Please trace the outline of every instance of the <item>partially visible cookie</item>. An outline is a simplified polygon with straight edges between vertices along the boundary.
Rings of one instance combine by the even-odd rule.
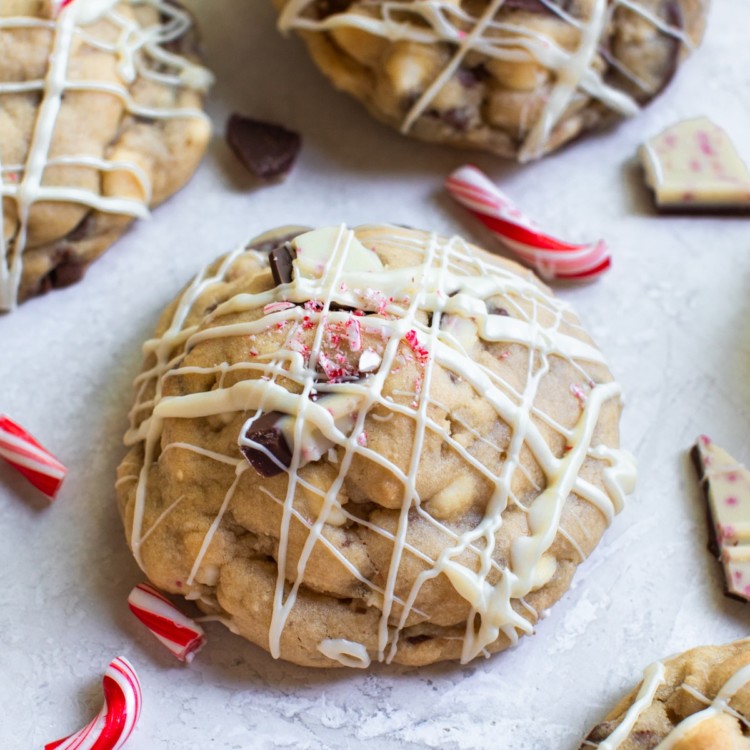
[[[618,704],[602,723],[595,727],[581,746],[581,750],[596,748],[600,750],[651,750],[655,748],[677,750],[750,750],[750,638],[717,647],[708,646],[696,648],[648,667],[640,686]]]
[[[8,310],[31,296],[78,281],[88,265],[118,238],[134,218],[147,217],[150,208],[165,200],[189,179],[203,155],[211,129],[202,109],[202,94],[210,82],[210,74],[197,62],[191,16],[177,4],[163,0],[75,0],[67,5],[57,0],[16,0],[0,4],[0,187],[2,194],[2,226],[0,230],[0,310]]]
[[[206,267],[167,309],[146,352],[126,441],[131,449],[118,470],[117,494],[128,540],[141,567],[158,588],[184,596],[275,656],[308,666],[366,666],[376,660],[416,665],[449,659],[468,660],[506,648],[533,630],[540,613],[564,595],[579,563],[589,556],[635,479],[630,456],[619,448],[620,388],[573,312],[525,269],[471,246],[460,238],[390,226],[284,231],[261,238]]]
[[[377,118],[415,137],[457,146],[479,148],[524,161],[540,157],[593,128],[635,113],[664,89],[685,57],[701,40],[710,0],[436,0],[389,2],[382,0],[275,0],[281,11],[280,29],[299,31],[316,63],[337,87],[359,98]]]

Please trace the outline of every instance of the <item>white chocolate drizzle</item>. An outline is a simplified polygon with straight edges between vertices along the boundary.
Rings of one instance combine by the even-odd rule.
[[[658,689],[665,681],[666,670],[663,662],[656,662],[645,668],[643,679],[634,701],[622,721],[607,739],[597,745],[600,750],[615,750],[625,741],[645,709],[652,703]]]
[[[73,0],[51,18],[16,16],[0,17],[0,35],[27,29],[48,29],[51,33],[49,63],[44,79],[0,82],[0,107],[4,95],[38,93],[41,97],[25,164],[5,163],[0,142],[0,200],[12,199],[17,207],[18,227],[13,237],[6,237],[4,226],[0,222],[0,310],[12,310],[16,305],[23,268],[23,256],[28,247],[29,221],[32,208],[40,202],[59,202],[83,205],[92,210],[140,218],[148,218],[152,192],[148,176],[136,162],[112,160],[84,153],[49,158],[63,100],[67,92],[93,91],[111,94],[121,101],[127,113],[157,120],[188,118],[208,121],[204,113],[195,108],[143,106],[132,98],[129,88],[138,78],[149,79],[171,87],[205,90],[212,80],[207,70],[166,49],[165,45],[183,36],[192,26],[189,14],[165,0]],[[47,168],[63,165],[97,170],[101,173],[120,172],[129,174],[140,189],[141,195],[106,195],[72,186],[44,184]],[[95,49],[112,55],[117,61],[119,82],[69,79],[68,70],[74,45],[79,40]],[[120,12],[120,6],[154,8],[163,20],[150,26],[142,26]],[[117,31],[116,40],[107,42],[112,30],[103,33],[104,23]]]
[[[343,639],[324,639],[318,646],[318,650],[324,655],[329,658],[337,661],[343,665],[348,667],[359,668],[366,668],[370,666],[371,658],[366,649],[362,644],[353,642]]]
[[[318,0],[288,0],[281,13],[278,27],[283,31],[328,32],[343,28],[357,29],[393,42],[407,40],[422,44],[451,44],[455,49],[448,63],[408,111],[402,123],[402,132],[409,132],[418,118],[425,113],[442,88],[460,67],[467,54],[475,52],[494,60],[513,62],[532,60],[554,73],[553,87],[545,96],[541,110],[535,122],[529,124],[528,133],[518,156],[523,161],[533,159],[542,154],[554,128],[579,91],[597,100],[622,116],[631,116],[639,112],[639,105],[631,96],[607,83],[595,66],[595,56],[601,55],[622,74],[649,94],[648,87],[622,64],[609,54],[602,40],[618,8],[625,8],[648,22],[662,34],[691,49],[694,45],[687,33],[655,15],[633,0],[591,0],[587,18],[577,18],[567,13],[552,0],[540,0],[551,14],[576,29],[579,35],[577,47],[568,51],[547,34],[511,21],[499,21],[496,17],[506,0],[489,0],[486,9],[476,18],[464,9],[459,0],[371,0],[351,10],[339,12],[318,20],[310,11]]]
[[[714,698],[710,699],[688,684],[684,683],[680,687],[707,707],[684,718],[656,745],[655,750],[670,750],[700,724],[723,714],[729,714],[750,729],[750,723],[747,718],[730,707],[731,699],[744,687],[750,683],[750,664],[746,664],[734,672],[721,687]],[[666,680],[666,664],[658,660],[644,669],[644,677],[635,699],[620,723],[607,739],[597,744],[589,742],[584,743],[602,750],[617,750],[627,739],[635,727],[641,715],[653,701],[657,691]]]
[[[577,329],[566,314],[569,308],[530,279],[473,253],[462,238],[400,232],[389,227],[362,227],[363,232],[376,230],[379,247],[399,247],[422,258],[416,266],[386,268],[358,239],[356,232],[343,227],[313,230],[292,242],[306,251],[294,261],[293,281],[262,292],[235,294],[210,314],[210,327],[185,324],[202,292],[224,280],[238,257],[248,252],[261,269],[268,267],[268,254],[242,248],[226,256],[214,273],[203,270],[181,295],[164,333],[144,345],[152,364],[136,379],[137,397],[125,443],[143,445],[144,457],[135,492],[130,544],[140,565],[142,543],[168,513],[163,513],[150,529],[143,529],[149,477],[160,452],[186,449],[235,467],[234,478],[195,558],[187,585],[196,581],[206,554],[244,472],[253,470],[238,448],[255,446],[247,431],[262,413],[281,412],[291,454],[286,495],[279,498],[260,488],[283,509],[276,560],[278,569],[269,639],[271,654],[280,656],[282,635],[315,545],[321,544],[337,555],[322,533],[325,525],[357,524],[391,542],[391,561],[381,586],[365,578],[340,554],[336,559],[373,593],[382,612],[376,649],[369,649],[369,658],[392,661],[409,614],[419,612],[417,598],[425,582],[442,574],[471,606],[463,639],[462,661],[481,655],[502,633],[512,642],[533,629],[528,619],[512,605],[553,579],[558,565],[548,551],[558,533],[571,537],[560,525],[564,506],[573,493],[599,510],[608,523],[635,482],[633,458],[626,451],[598,444],[594,434],[604,405],[619,402],[621,388],[614,381],[595,383],[585,368],[605,364],[597,348],[561,330],[562,324]],[[457,532],[428,512],[415,486],[421,453],[427,434],[436,434],[494,489],[481,521],[469,530]],[[500,473],[496,475],[431,416],[431,383],[438,366],[472,387],[512,431]],[[392,533],[354,515],[340,501],[340,493],[352,461],[357,454],[386,469],[404,488],[398,521]],[[322,382],[317,370],[327,329],[345,330],[353,319],[370,341],[379,339],[378,365],[356,381]],[[475,323],[477,336],[487,342],[518,342],[528,349],[528,380],[519,391],[490,368],[475,361],[449,326],[441,327],[453,315]],[[549,371],[551,357],[565,359],[580,373],[589,390],[576,424],[564,428],[534,405],[540,383]],[[236,455],[219,456],[200,446],[167,443],[162,438],[164,420],[243,414]],[[238,335],[250,340],[273,326],[284,331],[285,342],[275,354],[199,368],[180,364],[185,354],[200,342]],[[391,415],[407,415],[416,425],[411,455],[404,470],[367,445],[366,420],[375,407]],[[501,567],[492,555],[508,504],[515,503],[527,514],[529,535],[515,539],[507,566]],[[522,507],[510,490],[516,472],[526,473],[521,464],[521,449],[529,450],[546,478],[530,507]],[[409,544],[407,534],[412,511],[450,541],[436,559]],[[219,382],[211,391],[164,397],[166,379],[190,373],[214,374]],[[413,392],[384,396],[383,385],[406,351],[419,375]],[[307,462],[329,458],[334,446],[336,477],[324,491],[303,480],[298,470]],[[396,595],[396,576],[406,551],[427,564],[406,597]],[[294,569],[288,568],[287,549],[291,519],[307,525],[308,535]],[[362,649],[333,638],[317,647],[330,658],[365,661]],[[319,498],[318,517],[306,520],[293,505],[299,490]],[[556,456],[542,433],[539,420],[564,437],[566,451]],[[579,475],[586,460],[598,461],[603,475],[602,488]],[[244,322],[222,323],[220,316],[265,309],[266,315]],[[487,300],[504,294],[511,314],[494,314]],[[249,372],[254,377],[223,385],[227,372]],[[303,327],[314,333],[307,351],[296,340]],[[464,551],[470,551],[479,561],[475,570],[460,562]],[[297,382],[299,393],[291,393],[278,382],[280,377]]]

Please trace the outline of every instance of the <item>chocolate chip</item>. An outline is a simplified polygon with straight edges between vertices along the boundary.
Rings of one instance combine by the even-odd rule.
[[[90,210],[79,223],[65,238],[69,243],[91,238],[95,233],[96,225],[96,213]]]
[[[502,6],[503,10],[512,10],[533,13],[539,13],[552,15],[556,15],[554,11],[550,9],[549,5],[541,0],[505,0]],[[569,0],[562,2],[554,3],[559,7],[565,11],[570,4]]]
[[[50,279],[53,288],[63,288],[71,285],[83,279],[88,263],[63,262],[50,272]]]
[[[460,84],[467,88],[471,88],[481,82],[486,81],[490,76],[490,74],[484,63],[479,64],[469,68],[463,67],[459,69],[456,75]]]
[[[318,0],[316,7],[318,17],[322,19],[335,14],[346,12],[352,3],[352,0]]]
[[[301,138],[299,134],[276,124],[255,120],[235,113],[231,115],[227,125],[226,140],[238,158],[248,170],[261,179],[269,179],[285,175],[292,168],[301,147]]]
[[[468,107],[453,107],[446,110],[430,109],[426,111],[425,115],[439,120],[458,132],[465,132],[469,129],[470,121],[470,112]]]
[[[275,411],[264,414],[253,422],[245,434],[245,438],[263,447],[266,451],[248,446],[242,445],[241,450],[247,460],[257,473],[264,477],[270,477],[280,474],[283,470],[281,466],[287,467],[291,464],[292,454],[279,424],[285,415]],[[268,453],[276,457],[276,462],[271,458]]]
[[[493,315],[505,316],[509,316],[509,312],[504,308],[496,305],[492,303],[487,304],[488,314]]]
[[[276,285],[286,284],[292,281],[293,262],[297,255],[293,247],[290,244],[286,243],[270,251],[269,260],[273,278]]]
[[[421,635],[407,636],[406,641],[411,645],[419,645],[426,642],[430,641],[433,637],[429,635],[423,634]]]
[[[248,250],[252,250],[263,253],[268,253],[291,241],[301,234],[303,230],[277,236],[258,242],[248,244],[245,249]]]

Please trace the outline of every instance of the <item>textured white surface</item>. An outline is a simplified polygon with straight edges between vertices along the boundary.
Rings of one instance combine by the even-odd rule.
[[[299,41],[279,38],[266,0],[192,0],[203,26],[207,56],[219,79],[210,106],[219,136],[228,112],[236,110],[298,128],[306,139],[298,167],[284,184],[255,188],[218,136],[197,178],[148,222],[139,224],[75,286],[31,302],[0,320],[0,407],[32,431],[72,469],[55,506],[50,507],[7,467],[0,466],[3,585],[0,600],[0,748],[37,748],[82,726],[99,709],[101,676],[112,657],[125,654],[143,679],[144,711],[128,750],[369,747],[573,750],[586,729],[602,715],[653,659],[700,643],[717,643],[748,634],[750,607],[723,597],[719,567],[707,553],[703,509],[685,451],[699,432],[706,432],[750,463],[750,223],[744,218],[655,217],[632,160],[639,142],[680,118],[708,114],[729,131],[742,154],[750,160],[750,53],[747,42],[749,0],[715,0],[707,41],[666,94],[637,119],[526,168],[409,141],[370,120],[357,104],[332,90],[310,65]],[[418,670],[378,666],[367,672],[315,672],[280,663],[214,624],[207,625],[209,644],[189,667],[183,667],[127,612],[126,595],[142,579],[124,541],[112,487],[142,342],[154,327],[158,313],[201,264],[270,226],[287,223],[359,223],[384,220],[464,234],[490,244],[487,236],[442,194],[439,183],[450,170],[471,158],[544,225],[576,241],[605,235],[615,250],[615,268],[591,287],[563,290],[601,344],[627,393],[622,440],[640,459],[640,489],[577,576],[574,588],[518,649],[463,667],[450,664]]]

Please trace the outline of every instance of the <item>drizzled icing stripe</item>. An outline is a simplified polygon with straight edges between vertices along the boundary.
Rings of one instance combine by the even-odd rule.
[[[684,718],[655,746],[655,750],[669,750],[675,746],[700,724],[723,714],[727,714],[741,721],[746,727],[750,727],[748,719],[737,712],[729,705],[733,697],[743,688],[750,683],[750,664],[746,664],[734,672],[721,687],[713,699],[706,697],[693,687],[684,683],[680,687],[704,704],[706,708]],[[628,739],[644,710],[652,703],[659,688],[666,680],[666,663],[659,661],[648,666],[644,672],[644,679],[634,701],[620,723],[607,739],[597,744],[586,742],[585,745],[596,747],[600,750],[616,750]]]
[[[85,154],[68,154],[61,157],[49,158],[64,95],[72,91],[95,91],[116,96],[129,114],[160,120],[186,118],[207,120],[205,114],[194,108],[141,106],[131,98],[128,87],[140,77],[157,81],[166,86],[203,91],[212,81],[208,71],[179,55],[167,51],[164,45],[184,35],[191,27],[191,16],[166,0],[75,0],[70,3],[58,3],[55,18],[47,19],[20,16],[0,17],[0,34],[27,29],[46,28],[52,32],[48,67],[44,79],[0,83],[0,97],[38,91],[41,97],[25,164],[4,164],[0,143],[0,199],[12,199],[17,207],[18,227],[14,236],[6,238],[4,228],[0,223],[0,310],[12,310],[16,305],[23,269],[23,254],[28,248],[29,221],[32,208],[40,202],[63,202],[83,205],[93,210],[139,218],[148,217],[153,188],[143,170],[137,163],[114,161]],[[70,186],[44,185],[47,168],[61,165],[87,167],[102,172],[124,172],[131,175],[140,189],[141,196],[107,196]],[[67,72],[76,40],[115,57],[120,83],[97,80],[70,80]],[[119,12],[120,6],[153,8],[163,21],[144,28]],[[106,42],[90,24],[104,20],[118,32],[115,42]],[[163,65],[167,72],[155,70]]]
[[[210,314],[211,327],[187,325],[198,299],[211,287],[222,283],[244,252],[262,269],[268,267],[268,254],[240,249],[228,255],[213,272],[205,268],[179,297],[164,333],[144,346],[151,365],[136,381],[137,397],[125,443],[143,445],[143,464],[134,480],[131,546],[140,565],[143,541],[170,515],[165,510],[149,529],[144,527],[149,480],[158,455],[170,450],[191,450],[235,468],[218,511],[204,537],[186,583],[200,581],[205,556],[249,464],[237,457],[213,454],[201,446],[163,440],[164,421],[243,413],[245,422],[238,436],[238,448],[249,446],[247,435],[259,414],[277,412],[289,418],[290,458],[286,495],[271,498],[282,507],[277,580],[269,642],[272,655],[281,655],[281,637],[298,595],[314,546],[323,543],[324,524],[360,523],[391,542],[393,555],[382,586],[355,575],[369,586],[382,611],[376,652],[363,657],[364,645],[335,640],[317,645],[319,651],[344,663],[362,665],[371,657],[390,662],[397,652],[399,637],[426,581],[444,574],[471,607],[463,640],[462,661],[481,655],[503,633],[512,643],[532,626],[512,605],[550,580],[557,566],[547,552],[561,529],[562,511],[571,492],[593,504],[609,521],[634,483],[633,459],[626,452],[596,444],[593,434],[604,406],[619,401],[620,387],[614,382],[595,383],[585,368],[605,363],[599,350],[561,329],[568,326],[568,308],[535,282],[472,252],[464,240],[382,227],[365,227],[352,231],[342,226],[309,232],[292,241],[299,253],[292,280],[267,291],[234,294]],[[460,533],[449,529],[422,507],[416,484],[421,449],[428,434],[435,434],[494,486],[483,520],[473,528]],[[435,403],[429,388],[437,365],[470,385],[513,433],[499,475],[476,460],[428,411]],[[396,529],[388,531],[348,514],[338,498],[354,456],[361,456],[388,471],[404,488]],[[364,340],[381,340],[380,365],[362,380],[322,383],[316,370],[326,329],[356,318]],[[521,465],[521,449],[529,450],[546,478],[537,498],[527,509],[529,536],[515,539],[507,567],[499,568],[492,555],[505,510],[512,501],[511,484]],[[535,404],[541,381],[549,371],[551,357],[571,362],[587,388],[576,424],[560,427]],[[198,368],[182,364],[185,354],[201,343],[233,336],[248,340],[272,326],[285,331],[285,342],[271,355]],[[416,428],[411,456],[403,470],[367,445],[366,420],[375,407],[413,418]],[[450,540],[436,559],[413,552],[428,565],[405,597],[396,596],[396,578],[407,544],[410,509]],[[472,341],[520,343],[528,350],[528,379],[520,391],[470,355]],[[316,493],[320,503],[294,570],[287,566],[287,548],[291,520],[299,517],[293,502],[300,490]],[[384,383],[407,348],[418,365],[414,391],[398,402],[383,394]],[[421,260],[408,268],[386,268],[357,238],[377,231],[376,244],[416,252]],[[315,489],[298,474],[310,456],[326,456],[333,446],[337,476],[326,490]],[[190,373],[215,374],[220,380],[212,391],[165,397],[166,380]],[[578,473],[587,458],[603,463],[603,489],[583,480]],[[568,447],[562,457],[554,454],[535,419],[540,419],[563,437]],[[268,309],[260,320],[224,324],[221,317]],[[502,294],[514,316],[495,314],[488,300]],[[479,562],[476,571],[459,562],[464,551],[471,551]],[[304,351],[297,337],[305,327],[313,332],[312,344]],[[224,385],[224,375],[245,371],[253,377]],[[298,383],[300,393],[291,393],[279,383],[280,376]],[[341,410],[352,415],[344,427],[337,416]]]
[[[615,750],[625,741],[645,709],[652,703],[658,689],[665,681],[666,670],[664,664],[656,661],[645,669],[643,679],[633,704],[628,710],[622,721],[608,738],[598,745],[599,750]]]
[[[581,91],[623,116],[632,116],[640,110],[637,102],[626,93],[606,83],[595,67],[595,58],[601,51],[602,40],[618,8],[626,8],[650,23],[663,34],[692,49],[693,44],[686,32],[664,21],[633,0],[591,0],[587,18],[574,18],[552,1],[541,0],[549,12],[578,31],[578,44],[573,50],[566,50],[548,35],[515,23],[495,20],[506,0],[490,0],[480,16],[473,16],[453,0],[374,0],[354,6],[354,10],[339,12],[318,20],[312,12],[317,0],[288,0],[280,15],[279,26],[282,31],[294,30],[318,32],[328,32],[343,28],[358,29],[393,42],[406,40],[421,44],[450,43],[455,49],[448,63],[409,110],[402,123],[402,132],[408,132],[419,117],[424,114],[447,81],[457,72],[467,54],[475,52],[492,59],[512,62],[535,61],[555,74],[553,87],[545,98],[537,119],[532,123],[519,155],[520,160],[529,160],[541,155],[556,125],[577,93]],[[633,81],[638,79],[619,62],[617,69]],[[361,7],[366,13],[354,12]]]

